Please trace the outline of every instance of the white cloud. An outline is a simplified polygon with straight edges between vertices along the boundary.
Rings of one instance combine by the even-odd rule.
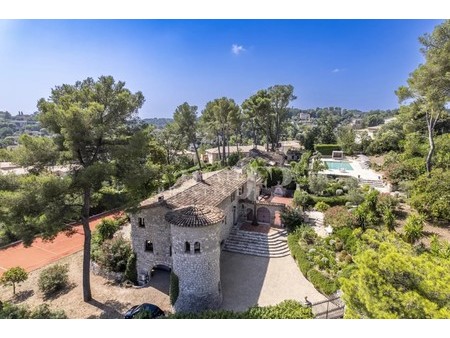
[[[342,72],[346,70],[345,68],[336,68],[334,69],[330,72],[335,73]]]
[[[247,50],[241,45],[233,44],[231,48],[232,53],[236,55],[238,55],[243,52]]]

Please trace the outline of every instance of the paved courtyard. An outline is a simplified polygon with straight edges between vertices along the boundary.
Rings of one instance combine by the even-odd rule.
[[[319,293],[307,279],[300,272],[293,258],[290,256],[279,258],[269,258],[246,255],[223,251],[221,258],[221,279],[223,294],[223,301],[222,308],[227,310],[240,311],[244,311],[250,307],[257,304],[261,306],[274,305],[288,299],[293,299],[304,303],[304,297],[307,296],[309,301],[313,303],[326,300],[326,297]]]

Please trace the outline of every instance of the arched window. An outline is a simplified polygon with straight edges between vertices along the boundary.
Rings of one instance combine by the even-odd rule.
[[[194,245],[194,253],[200,253],[200,244],[199,242],[195,242]]]
[[[153,252],[153,243],[151,241],[147,240],[145,243],[145,251],[152,252]]]
[[[191,249],[190,248],[190,243],[186,241],[185,244],[185,251],[186,253],[190,253]]]

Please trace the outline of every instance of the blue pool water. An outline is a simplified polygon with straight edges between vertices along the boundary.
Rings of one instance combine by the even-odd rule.
[[[328,169],[333,170],[339,170],[343,169],[347,171],[352,171],[353,169],[349,162],[343,161],[324,161]]]

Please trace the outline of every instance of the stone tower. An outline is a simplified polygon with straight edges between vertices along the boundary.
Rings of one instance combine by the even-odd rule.
[[[172,270],[179,278],[179,294],[174,306],[176,312],[197,312],[209,309],[216,309],[222,304],[222,295],[220,279],[220,230],[225,217],[223,212],[219,208],[202,205],[190,205],[175,209],[167,213],[165,217],[166,221],[170,223],[172,248]]]

